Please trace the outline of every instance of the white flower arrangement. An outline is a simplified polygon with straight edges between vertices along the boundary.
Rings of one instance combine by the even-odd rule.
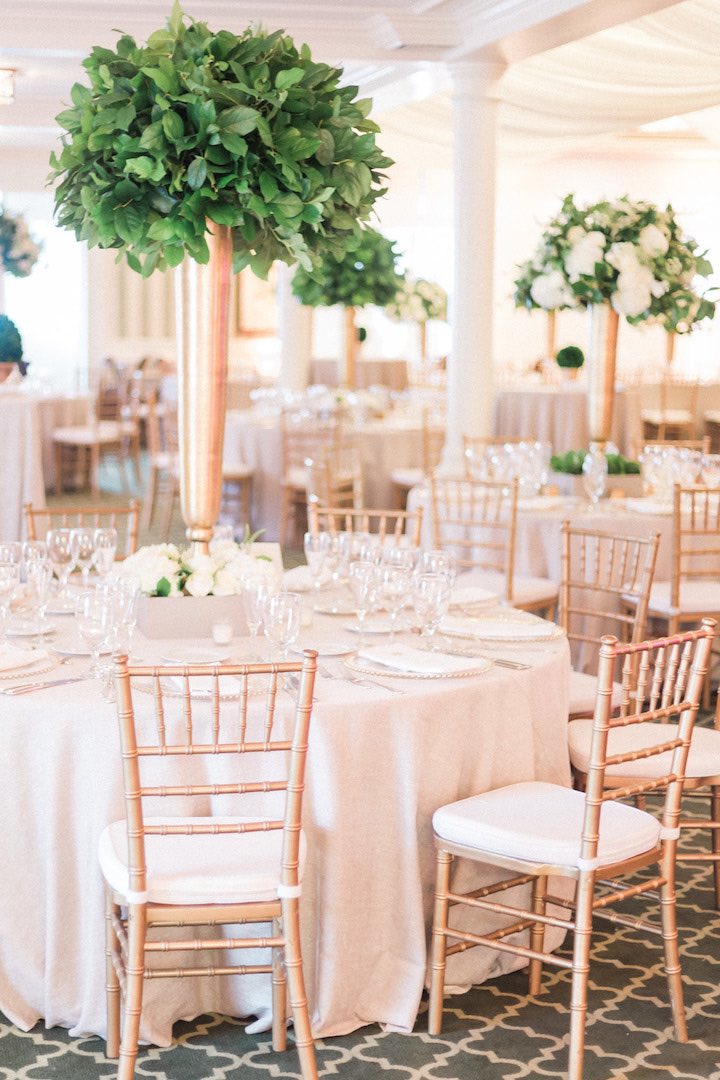
[[[447,293],[439,284],[422,279],[406,277],[395,297],[385,308],[389,317],[397,321],[408,321],[423,323],[433,319],[445,320],[447,311]]]
[[[251,543],[238,544],[230,540],[216,540],[211,542],[208,555],[194,555],[190,549],[181,550],[174,544],[149,545],[141,548],[122,562],[120,569],[121,575],[136,578],[142,593],[149,596],[227,596],[240,594],[248,582],[266,578],[270,582],[274,573],[272,561],[266,555],[253,556]]]
[[[627,197],[580,207],[569,194],[564,200],[560,212],[547,226],[532,258],[519,267],[520,273],[515,282],[515,301],[518,306],[551,310],[586,307],[592,304],[607,302],[630,323],[658,322],[668,331],[687,333],[702,319],[714,317],[715,305],[693,289],[694,278],[712,273],[712,266],[694,240],[683,235],[671,206],[661,209],[647,201],[633,201]]]
[[[27,277],[31,272],[40,254],[40,247],[31,237],[24,219],[21,215],[12,215],[0,206],[0,270],[4,270],[16,277]]]

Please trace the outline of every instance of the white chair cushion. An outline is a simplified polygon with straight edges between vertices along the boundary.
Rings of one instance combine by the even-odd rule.
[[[656,425],[662,424],[671,425],[681,425],[693,423],[693,415],[689,410],[677,409],[655,410],[641,410],[641,417],[644,422]]]
[[[281,858],[282,830],[238,834],[146,836],[147,890],[149,902],[173,904],[231,903],[277,899]],[[113,822],[104,830],[99,841],[99,859],[102,872],[109,885],[120,895],[127,895],[129,888],[127,864],[127,837],[125,820]],[[234,823],[258,819],[237,817],[189,818],[147,818],[145,824]],[[305,836],[300,834],[300,873],[301,877],[305,856]]]
[[[704,420],[710,423],[716,424],[720,424],[720,410],[711,410],[704,413]]]
[[[308,485],[308,471],[307,467],[301,466],[294,466],[289,468],[283,479],[283,484],[288,487],[300,490],[306,490]]]
[[[224,464],[223,462],[222,471],[223,478],[229,480],[239,480],[248,479],[252,477],[254,473],[253,467],[240,462]]]
[[[547,599],[549,603],[558,598],[559,590],[558,584],[550,579],[515,575],[513,583],[513,604],[517,606],[534,603]],[[481,586],[505,598],[506,575],[497,571],[491,571],[472,570],[466,575],[462,574],[462,583]]]
[[[569,712],[570,716],[583,713],[593,714],[596,700],[597,676],[591,674],[570,670],[570,689]],[[619,707],[622,700],[622,686],[617,683],[613,683],[612,704],[613,708]]]
[[[680,591],[680,602],[677,608],[671,604],[670,581],[657,582],[652,585],[650,593],[648,611],[665,615],[688,614],[720,613],[720,581],[713,579],[697,579],[681,582]]]
[[[562,786],[541,782],[525,782],[507,786],[442,807],[432,816],[435,833],[442,839],[485,852],[532,862],[572,867],[577,865],[580,855],[582,826],[585,806],[585,794]],[[607,802],[602,807],[598,854],[599,866],[621,861],[650,850],[658,844],[661,825],[652,815],[621,803]]]
[[[54,442],[76,445],[92,445],[100,443],[118,442],[122,437],[122,425],[114,421],[104,421],[94,425],[81,425],[54,429],[52,437]]]
[[[411,488],[422,484],[425,479],[425,474],[421,468],[415,468],[408,467],[393,469],[390,475],[392,483],[403,488]]]
[[[660,725],[649,722],[626,728],[612,729],[609,734],[608,753],[612,755],[636,752],[659,742],[668,741],[676,737],[678,728],[673,724]],[[692,738],[685,775],[694,778],[720,776],[720,731],[695,727]],[[571,762],[575,768],[584,773],[588,771],[593,721],[580,719],[570,722],[568,736]],[[659,776],[670,772],[672,751],[660,755],[607,767],[607,775],[649,777]]]

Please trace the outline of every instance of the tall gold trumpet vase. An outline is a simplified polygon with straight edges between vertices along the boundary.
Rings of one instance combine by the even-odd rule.
[[[357,372],[357,359],[359,348],[358,331],[355,319],[355,307],[346,307],[344,314],[345,333],[344,346],[344,357],[343,386],[351,390],[356,388]]]
[[[604,447],[611,437],[614,397],[614,387],[619,315],[609,304],[590,305],[590,326],[587,365],[587,391],[589,441]]]
[[[178,385],[178,420],[181,512],[186,525],[186,535],[195,554],[206,554],[220,508],[222,480],[222,461],[227,388],[228,345],[232,266],[232,236],[230,227],[209,223],[210,233],[206,236],[210,252],[209,262],[205,266],[186,257],[177,269],[175,281]]]
[[[552,360],[555,358],[556,350],[557,317],[556,310],[547,310],[546,338],[546,358]]]

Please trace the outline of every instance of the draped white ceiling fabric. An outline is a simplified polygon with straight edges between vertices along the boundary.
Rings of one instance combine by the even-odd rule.
[[[603,141],[613,133],[626,132],[652,121],[720,106],[720,0],[686,0],[660,12],[602,32],[517,63],[508,69],[501,80],[500,136],[502,152],[511,156],[530,156],[558,153],[579,143]],[[426,141],[449,148],[451,143],[451,94],[449,90],[433,99],[391,111],[382,118],[383,129],[406,135],[415,132]],[[697,129],[709,138],[720,137],[720,124],[708,113],[698,119]]]

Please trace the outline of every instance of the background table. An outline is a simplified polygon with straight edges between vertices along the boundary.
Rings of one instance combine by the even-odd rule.
[[[555,386],[531,385],[525,387],[498,389],[494,400],[493,433],[498,436],[533,439],[549,442],[555,454],[586,447],[589,440],[587,416],[587,392],[583,383],[564,383]],[[617,387],[615,394],[612,437],[622,454],[629,455],[640,442],[642,431],[640,418],[641,402],[641,387],[625,388]]]
[[[311,729],[304,817],[309,846],[302,901],[302,929],[308,993],[315,1035],[343,1034],[375,1021],[404,1031],[412,1028],[425,980],[434,873],[431,815],[439,805],[510,782],[533,778],[569,784],[566,735],[568,654],[566,640],[533,644],[527,672],[493,668],[477,677],[436,680],[392,680],[406,691],[403,695],[319,677]],[[104,825],[123,815],[121,771],[114,707],[101,700],[95,684],[86,680],[54,691],[3,699],[3,752],[0,759],[1,858],[6,871],[0,891],[0,1009],[17,1025],[28,1030],[40,1017],[78,1033],[105,1032],[103,895],[95,850]],[[144,1038],[166,1046],[174,1020],[217,1010],[232,1015],[265,1015],[270,999],[270,977],[254,976],[236,979],[151,981],[146,986]],[[497,956],[488,950],[474,950],[454,958],[447,977],[454,984],[476,982],[519,964],[517,958]],[[302,632],[305,644],[342,637],[342,619],[316,616],[312,629]],[[137,649],[147,658],[162,655],[161,641]],[[469,881],[480,884],[486,879],[480,867],[468,864]],[[341,660],[321,659],[322,671],[341,672]],[[291,698],[281,694],[280,716],[290,716]],[[72,668],[84,671],[88,661],[79,659]],[[225,800],[220,812],[233,813]]]
[[[364,389],[377,384],[395,390],[405,390],[409,384],[408,367],[407,361],[402,359],[367,359],[359,358],[356,364],[356,389]],[[341,361],[334,359],[313,359],[310,365],[310,382],[314,384],[323,384],[329,386],[338,386],[341,381]]]

